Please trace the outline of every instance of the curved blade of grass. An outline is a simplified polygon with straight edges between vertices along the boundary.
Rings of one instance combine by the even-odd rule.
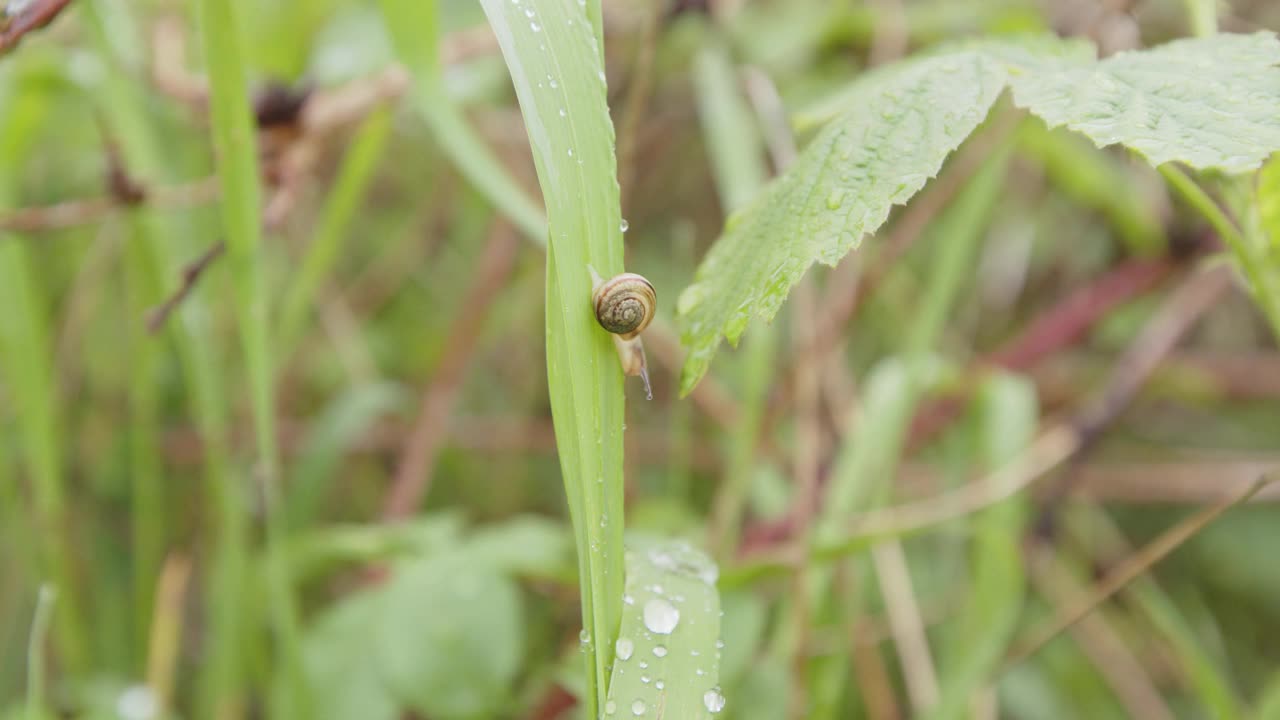
[[[280,323],[281,344],[287,353],[293,349],[324,278],[328,276],[338,259],[342,241],[370,184],[392,129],[392,110],[379,107],[364,120],[345,154],[332,189],[325,202],[320,221],[305,255],[285,295]]]
[[[546,303],[548,379],[557,444],[577,546],[588,660],[587,716],[595,717],[604,698],[621,609],[623,577],[622,538],[622,425],[624,417],[623,377],[612,338],[596,324],[591,304],[592,268],[605,278],[624,270],[613,127],[609,116],[599,44],[583,3],[572,0],[481,0],[511,74],[531,144],[549,220]]]
[[[443,150],[462,173],[492,204],[508,216],[527,238],[539,246],[546,245],[547,222],[537,205],[512,178],[465,118],[445,89],[438,53],[439,23],[436,0],[381,0],[381,6],[388,30],[400,60],[411,70],[414,78],[413,103],[416,110],[429,125]]]
[[[1242,707],[1229,676],[1197,636],[1194,628],[1155,579],[1146,573],[1169,553],[1233,507],[1248,500],[1270,481],[1265,477],[1240,493],[1185,519],[1118,564],[1099,587],[1114,592],[1122,589],[1126,596],[1168,641],[1206,712],[1213,717],[1227,719],[1243,717]],[[1119,529],[1104,511],[1086,506],[1082,506],[1067,518],[1070,528],[1075,535],[1103,548],[1116,557],[1126,553],[1127,543]],[[1127,568],[1133,568],[1127,576],[1119,572]],[[1098,603],[1107,596],[1099,593]],[[1108,582],[1114,577],[1119,578],[1118,582]]]
[[[257,454],[254,476],[260,481],[266,505],[267,580],[271,620],[278,635],[280,654],[279,669],[295,692],[275,696],[289,702],[304,702],[306,697],[300,669],[299,633],[284,543],[284,528],[278,493],[279,469],[268,305],[261,248],[261,184],[242,39],[234,0],[195,0],[210,85],[210,111],[220,187],[222,224],[226,235],[228,268],[232,276],[236,312],[248,377]],[[270,714],[281,717],[305,717],[305,707],[278,707]]]
[[[1276,671],[1271,677],[1267,685],[1262,692],[1258,701],[1256,717],[1260,720],[1275,720],[1280,719],[1280,671]]]
[[[716,588],[717,570],[712,561],[687,543],[632,539],[626,554],[627,575],[621,628],[615,646],[616,654],[603,716],[697,719],[710,718],[725,708],[726,701],[719,687],[719,663],[720,605]]]
[[[46,312],[29,251],[21,238],[0,233],[0,342],[0,372],[5,380],[19,433],[21,459],[30,478],[40,545],[35,550],[41,557],[42,571],[66,598],[59,606],[57,638],[60,657],[72,669],[82,669],[87,660],[86,638],[73,577],[73,557],[66,537],[69,530],[64,483],[63,453]],[[11,59],[6,67],[0,67],[0,99],[5,111],[0,116],[0,207],[11,207],[17,199],[19,178],[29,150],[37,146],[37,137],[48,115],[47,97],[38,92],[24,93],[22,102],[13,103],[17,84],[16,63]]]
[[[239,660],[243,623],[239,589],[245,585],[244,570],[247,566],[247,515],[242,495],[228,473],[225,399],[211,335],[205,319],[209,311],[201,291],[188,296],[164,330],[173,340],[190,395],[189,403],[204,449],[205,480],[211,502],[211,526],[216,528],[214,560],[210,565],[208,605],[213,608],[205,660],[207,669],[201,676],[201,707],[213,716],[227,716],[225,708],[236,705],[241,692]],[[88,27],[107,63],[100,109],[128,170],[141,177],[173,179],[153,123],[148,119],[140,81],[126,69],[127,51],[110,30],[129,20],[129,13],[120,13],[106,21],[113,9],[98,0],[82,6]],[[135,236],[131,242],[132,251],[142,256],[138,262],[161,270],[178,283],[180,276],[175,250],[194,256],[210,239],[177,217],[153,212],[143,204],[130,213]]]
[[[701,127],[722,207],[727,214],[746,204],[765,183],[768,173],[764,160],[764,145],[751,110],[739,87],[738,79],[727,48],[719,38],[714,38],[696,56],[694,68],[694,78]],[[730,558],[736,546],[749,482],[755,470],[755,451],[768,390],[773,380],[776,331],[772,325],[761,328],[748,342],[744,352],[744,374],[738,394],[742,409],[725,446],[726,468],[721,486],[715,498],[709,545],[718,558]]]
[[[1259,172],[1257,183],[1257,196],[1256,201],[1263,231],[1269,237],[1269,245],[1273,252],[1280,252],[1280,152],[1272,156]]]
[[[46,651],[46,642],[53,611],[57,596],[56,590],[48,585],[41,585],[37,595],[37,602],[29,636],[27,660],[27,686],[26,709],[28,717],[34,719],[48,716],[45,699],[45,674],[47,666]]]
[[[974,536],[970,552],[972,560],[970,590],[958,617],[950,624],[958,630],[942,656],[940,697],[930,716],[936,718],[956,718],[965,716],[974,693],[989,681],[1004,654],[1018,624],[1024,598],[1026,581],[1022,557],[1021,538],[1027,515],[1027,498],[1018,494],[972,517]],[[1035,388],[1023,380],[1007,375],[996,375],[984,383],[976,400],[982,439],[982,462],[988,468],[999,468],[1012,461],[1031,441],[1039,417]]]

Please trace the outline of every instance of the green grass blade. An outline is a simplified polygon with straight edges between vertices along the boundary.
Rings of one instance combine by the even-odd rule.
[[[324,278],[328,277],[339,258],[343,240],[368,189],[391,132],[393,113],[389,108],[380,108],[365,119],[345,155],[321,214],[320,221],[303,259],[285,295],[280,325],[280,335],[286,352],[292,350],[302,330]]]
[[[284,545],[284,529],[277,485],[280,475],[274,400],[274,388],[268,306],[262,250],[261,187],[243,44],[236,15],[236,4],[230,0],[196,0],[210,86],[210,112],[222,199],[221,214],[240,336],[247,370],[257,453],[253,476],[261,483],[266,503],[267,573],[270,614],[279,639],[279,669],[298,692],[278,694],[279,698],[294,702],[306,700],[300,670],[297,618]],[[280,707],[272,713],[281,717],[306,716],[303,708]]]
[[[1257,705],[1256,716],[1258,720],[1280,720],[1280,671],[1276,671],[1262,692]]]
[[[986,163],[955,201],[938,219],[930,236],[938,250],[931,262],[926,291],[907,334],[904,355],[881,361],[867,377],[859,416],[876,421],[856,423],[859,431],[846,440],[837,458],[819,517],[809,539],[813,547],[841,536],[852,513],[882,506],[888,496],[915,409],[927,379],[927,357],[937,343],[963,279],[968,275],[990,213],[1000,198],[1010,154],[1007,144]],[[826,567],[811,570],[805,579],[808,597],[813,599],[812,616],[817,617],[831,609],[830,592],[833,570]],[[824,717],[836,717],[842,683],[820,683],[823,689],[814,701]],[[847,623],[860,600],[852,598],[853,607],[839,608]],[[837,662],[830,673],[844,673]]]
[[[88,659],[79,595],[73,582],[73,559],[70,548],[61,433],[47,317],[37,273],[23,238],[0,232],[0,352],[0,378],[6,380],[14,418],[18,427],[21,459],[31,483],[39,542],[35,549],[41,558],[42,572],[65,598],[59,606],[56,636],[61,660],[74,670],[83,668]],[[5,94],[5,84],[4,71],[12,69],[12,59],[8,67],[0,69],[0,103],[6,108],[0,120],[0,208],[13,207],[18,195],[18,183],[29,150],[35,147],[48,114],[48,97],[35,88],[23,95],[22,102],[14,102],[18,87]]]
[[[28,720],[36,720],[52,715],[47,711],[45,697],[46,688],[45,673],[47,667],[46,644],[57,596],[56,590],[48,585],[41,585],[37,595],[37,601],[29,638],[27,660],[27,687],[26,708]]]
[[[716,567],[705,555],[682,542],[660,543],[633,539],[625,557],[627,574],[622,623],[615,646],[616,651],[604,716],[659,718],[706,719],[724,710],[727,702],[719,687],[719,663],[720,605],[716,585]]]
[[[186,298],[166,325],[166,334],[172,339],[186,382],[189,405],[204,448],[204,478],[209,505],[213,561],[209,565],[207,605],[211,608],[209,643],[204,655],[207,669],[201,674],[198,707],[205,717],[231,717],[242,698],[240,652],[244,624],[242,596],[237,589],[246,585],[248,515],[243,495],[229,473],[226,428],[228,411],[212,335],[208,322],[208,303],[199,289]],[[118,31],[130,17],[97,0],[83,6],[88,28],[107,62],[100,111],[129,172],[146,181],[177,179],[162,148],[164,140],[147,114],[141,80],[128,72],[128,47],[122,47]],[[214,239],[189,222],[153,211],[144,205],[132,211],[130,221],[134,232],[129,251],[139,256],[136,263],[160,269],[171,284],[181,280],[179,255],[197,256]],[[123,35],[136,36],[136,29]]]
[[[594,718],[603,700],[621,611],[623,578],[622,535],[622,425],[624,418],[623,377],[612,338],[595,322],[591,301],[593,269],[606,278],[624,270],[613,128],[607,107],[603,67],[594,31],[582,6],[571,0],[482,0],[511,74],[530,139],[549,222],[546,301],[548,378],[557,445],[577,543],[589,663],[587,714]]]
[[[1144,575],[1137,578],[1124,589],[1123,594],[1151,623],[1166,640],[1186,674],[1191,686],[1208,716],[1225,720],[1243,717],[1241,704],[1227,673],[1206,649],[1193,628],[1174,602],[1152,577]],[[1104,511],[1088,506],[1082,506],[1067,515],[1068,526],[1077,538],[1103,548],[1111,548],[1110,553],[1117,555],[1126,551],[1127,544],[1120,530]]]
[[[1272,252],[1280,252],[1280,152],[1272,156],[1258,173],[1256,202],[1263,233],[1268,237],[1268,245]]]
[[[749,202],[765,183],[768,173],[764,158],[764,146],[751,109],[742,94],[728,50],[720,39],[713,39],[696,57],[694,75],[700,122],[722,207],[729,213]],[[772,382],[777,331],[770,325],[758,329],[744,349],[744,374],[738,396],[742,404],[740,413],[725,447],[726,465],[723,484],[716,497],[710,544],[719,559],[731,556],[738,536],[749,483],[756,466],[756,448],[767,394]]]
[[[699,118],[720,201],[727,214],[748,203],[764,185],[769,175],[764,160],[764,146],[751,109],[741,92],[737,75],[726,47],[718,38],[712,38],[698,53],[695,59],[693,79],[695,84]]]
[[[965,716],[974,693],[987,683],[1003,657],[1017,626],[1024,600],[1026,580],[1023,566],[1021,539],[1027,516],[1028,500],[1019,494],[973,516],[974,535],[971,547],[970,590],[958,617],[950,624],[958,631],[943,655],[940,670],[940,701],[931,714],[935,718],[956,718]],[[982,443],[982,462],[985,468],[999,468],[1012,460],[1031,441],[1038,417],[1035,387],[1024,381],[1008,375],[997,375],[985,382],[976,400]]]
[[[546,244],[547,222],[538,206],[514,180],[468,122],[445,89],[438,54],[439,19],[436,0],[382,0],[381,8],[399,59],[411,70],[414,78],[413,105],[432,130],[441,148],[462,173],[490,202],[510,219],[528,239],[540,246]]]

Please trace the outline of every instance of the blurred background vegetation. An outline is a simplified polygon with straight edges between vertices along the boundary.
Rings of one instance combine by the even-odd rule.
[[[284,482],[274,508],[254,473],[250,405],[220,234],[201,53],[187,2],[76,0],[0,57],[0,718],[272,717],[273,697],[301,696],[299,718],[573,718],[580,662],[576,581],[546,389],[536,181],[507,73],[477,2],[440,0],[439,69],[394,41],[377,3],[348,0],[257,0],[241,4],[266,188],[264,228]],[[647,403],[633,384],[626,435],[629,528],[683,535],[714,548],[722,563],[725,717],[849,717],[914,717],[964,672],[990,622],[1001,656],[1139,547],[1202,508],[1233,498],[1280,458],[1280,352],[1248,296],[1213,270],[1215,237],[1145,163],[1042,126],[1003,103],[931,185],[837,268],[814,270],[768,332],[753,326],[744,343],[764,350],[725,352],[691,398],[679,399],[674,302],[735,203],[732,177],[787,164],[791,134],[783,117],[814,105],[867,69],[946,41],[977,35],[1045,31],[1090,37],[1104,54],[1190,35],[1196,3],[1171,0],[605,1],[609,98],[616,126],[629,268],[654,281],[665,325],[646,335],[655,399]],[[1029,657],[999,666],[993,687],[959,703],[958,716],[1028,718],[1280,717],[1280,492],[1273,486],[1203,529],[1154,569]],[[807,614],[798,583],[765,562],[805,536],[847,436],[879,419],[856,414],[870,367],[904,350],[938,250],[956,233],[980,234],[939,343],[939,381],[919,406],[884,504],[927,500],[993,469],[999,445],[1065,425],[1084,445],[1018,499],[1014,519],[970,514],[892,546],[900,550],[836,581],[877,585],[849,622]],[[948,213],[985,159],[1006,139],[1014,152],[997,201],[986,213]],[[282,626],[267,610],[267,516],[280,520],[297,627]],[[1223,31],[1280,29],[1280,4],[1235,0],[1218,4]],[[1030,414],[986,412],[983,393],[994,375],[1035,400]],[[454,106],[500,163],[488,165],[440,115]],[[1014,553],[1005,584],[982,573],[982,540]],[[8,0],[6,28],[58,2]],[[746,508],[740,532],[719,522],[735,503]]]

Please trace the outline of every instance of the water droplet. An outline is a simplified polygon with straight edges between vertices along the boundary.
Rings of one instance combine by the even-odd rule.
[[[558,83],[557,81],[553,79],[554,80],[550,80],[549,84],[550,88],[555,89],[559,87]]]
[[[640,679],[643,684],[648,684],[652,681],[650,676],[646,674],[647,675],[642,675]]]
[[[634,597],[630,595],[624,595],[623,600],[624,604],[629,605],[634,605]]]
[[[623,217],[620,222],[620,231],[625,234],[629,228],[629,222]]]
[[[157,698],[150,688],[144,685],[133,685],[124,690],[117,698],[116,707],[116,713],[125,720],[152,720],[158,716],[159,710]]]
[[[585,645],[590,644],[591,640],[590,633],[586,629],[582,629],[579,634],[580,644]]]
[[[534,8],[525,8],[524,12],[527,18],[533,18],[536,14]]]
[[[646,705],[644,701],[639,698],[632,703],[631,709],[634,716],[640,716],[644,714],[646,709]]]
[[[537,33],[541,31],[541,26],[535,22],[530,22],[530,28],[533,32]]]
[[[725,698],[720,692],[718,687],[707,691],[703,697],[703,703],[707,710],[712,713],[718,713],[722,711],[726,702]]]
[[[632,656],[634,649],[634,642],[628,638],[620,637],[617,641],[615,647],[616,655],[619,660],[624,661],[628,660]]]
[[[653,648],[653,654],[657,657],[661,658],[666,656],[668,651],[664,645],[658,645]]]
[[[639,667],[642,669],[647,669],[648,667],[648,662],[644,660],[640,660],[639,663]]]
[[[679,610],[663,598],[652,598],[645,605],[643,611],[643,620],[646,627],[654,633],[662,635],[670,635],[679,622]]]
[[[567,149],[567,153],[569,157],[573,157],[574,156],[574,152],[572,148]]]
[[[661,680],[659,680],[655,683],[655,687],[659,690],[661,690],[665,689],[665,682]]]
[[[611,700],[606,702],[605,709],[605,714],[611,716],[615,714],[617,709],[617,705],[615,701]]]
[[[560,108],[559,111],[559,115],[562,117],[567,117],[567,112],[565,108]]]

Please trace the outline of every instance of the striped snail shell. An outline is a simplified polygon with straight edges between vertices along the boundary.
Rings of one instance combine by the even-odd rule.
[[[619,336],[623,340],[630,340],[636,337],[650,324],[656,313],[656,292],[651,283],[642,276],[632,273],[622,273],[597,284],[593,292],[593,301],[596,318],[604,329]]]

